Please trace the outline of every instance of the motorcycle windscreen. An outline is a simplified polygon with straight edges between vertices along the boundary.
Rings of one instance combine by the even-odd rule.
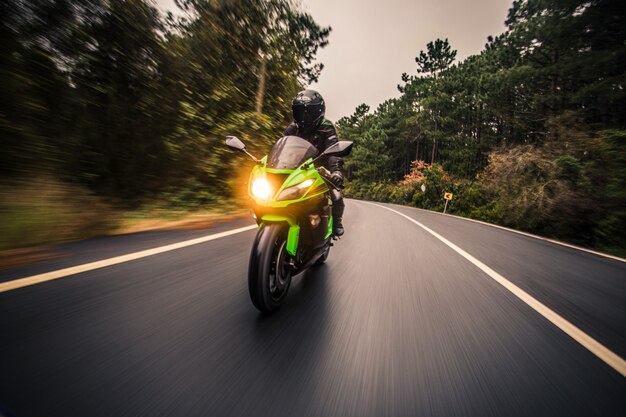
[[[281,169],[295,169],[308,159],[315,156],[317,153],[317,149],[307,141],[297,136],[285,136],[276,142],[268,155],[267,164],[270,168]]]

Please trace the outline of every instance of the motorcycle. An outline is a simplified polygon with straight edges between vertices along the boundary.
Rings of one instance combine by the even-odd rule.
[[[292,277],[315,264],[319,265],[325,262],[336,238],[333,234],[332,202],[330,194],[332,188],[339,189],[330,179],[331,173],[322,166],[316,166],[316,162],[330,156],[344,157],[350,154],[353,142],[339,141],[318,155],[318,151],[311,143],[297,136],[286,136],[279,139],[266,156],[259,160],[248,152],[244,143],[233,135],[226,138],[226,145],[247,155],[257,163],[252,170],[249,178],[248,193],[251,198],[253,213],[259,228],[251,250],[248,273],[248,288],[252,304],[265,315],[278,309],[285,299],[290,286]]]

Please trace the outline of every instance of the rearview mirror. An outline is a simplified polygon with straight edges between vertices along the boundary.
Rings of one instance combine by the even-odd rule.
[[[302,169],[308,169],[310,165],[314,163],[321,158],[327,156],[331,156],[344,157],[349,155],[351,151],[353,145],[353,141],[339,141],[327,148],[320,154],[309,163],[302,165]]]
[[[338,142],[325,149],[323,153],[319,156],[331,156],[344,157],[349,155],[351,151],[352,147],[354,143],[351,141],[338,141]]]
[[[240,151],[244,153],[257,163],[260,163],[261,161],[252,155],[247,151],[244,143],[238,138],[234,136],[228,136],[225,141],[226,145],[232,148]]]
[[[244,143],[238,138],[234,136],[228,136],[225,141],[226,145],[230,147],[240,151],[244,151],[246,147]]]

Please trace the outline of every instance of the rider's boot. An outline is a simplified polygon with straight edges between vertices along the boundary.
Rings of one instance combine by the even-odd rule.
[[[333,217],[333,234],[338,237],[344,235],[344,228],[342,223],[342,219],[344,211],[345,206],[335,204],[332,209]]]

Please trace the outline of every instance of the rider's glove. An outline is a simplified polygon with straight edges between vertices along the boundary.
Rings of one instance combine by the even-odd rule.
[[[343,177],[342,173],[338,171],[335,171],[331,173],[330,180],[335,186],[340,187],[343,185]]]

